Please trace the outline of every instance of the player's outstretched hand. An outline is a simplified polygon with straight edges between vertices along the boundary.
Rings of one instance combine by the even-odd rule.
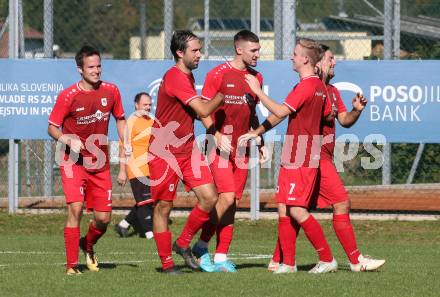
[[[217,131],[215,134],[214,138],[216,145],[217,148],[224,152],[229,153],[231,152],[233,148],[231,142],[230,137],[228,137]]]
[[[271,157],[269,151],[266,147],[267,146],[261,146],[260,149],[260,164],[262,164],[270,160]]]
[[[355,97],[352,100],[352,104],[354,109],[358,111],[362,111],[365,107],[367,105],[368,101],[361,93],[357,93]]]
[[[259,93],[262,92],[260,83],[257,78],[253,75],[249,74],[246,74],[245,77],[245,79],[252,91],[258,96]]]
[[[117,181],[120,186],[125,186],[125,185],[127,181],[127,175],[125,171],[124,170],[120,170],[118,175],[117,177]]]
[[[84,145],[80,139],[78,139],[72,138],[70,142],[70,146],[73,151],[77,153],[80,153],[81,150],[85,149]]]
[[[85,149],[85,147],[81,140],[77,137],[72,137],[65,134],[63,134],[58,140],[69,146],[72,151],[79,154],[81,150]]]
[[[238,145],[241,146],[246,146],[249,140],[253,139],[257,139],[259,136],[254,132],[249,132],[245,134],[240,136],[238,140]]]

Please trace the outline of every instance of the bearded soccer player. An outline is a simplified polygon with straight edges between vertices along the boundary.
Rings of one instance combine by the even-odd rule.
[[[201,118],[209,116],[223,101],[221,93],[210,101],[204,100],[196,93],[192,71],[198,67],[201,55],[201,46],[199,38],[190,31],[176,31],[172,37],[170,48],[176,63],[165,74],[158,92],[158,99],[156,113],[156,121],[153,127],[149,150],[149,161],[152,195],[155,201],[153,220],[153,233],[164,273],[177,274],[182,273],[175,266],[171,255],[173,250],[184,258],[186,265],[192,269],[200,268],[191,254],[190,243],[193,237],[207,220],[217,201],[218,195],[206,160],[197,147],[193,133],[194,127],[194,119],[197,117]],[[176,192],[179,179],[183,182],[187,191],[192,190],[198,199],[198,203],[190,214],[182,232],[172,246],[172,235],[168,228],[169,215],[176,197]]]
[[[122,237],[128,237],[128,230],[130,226],[139,234],[139,237],[150,239],[153,237],[152,223],[153,211],[153,200],[150,193],[149,180],[150,175],[147,160],[148,148],[151,131],[154,120],[148,116],[151,109],[152,101],[151,97],[148,93],[140,92],[134,97],[135,112],[127,119],[126,140],[131,148],[131,153],[127,160],[127,164],[121,164],[117,180],[121,186],[125,185],[128,176],[130,184],[136,203],[125,218],[115,225],[114,230]],[[125,158],[123,142],[120,142],[120,158]]]
[[[237,147],[238,137],[246,133],[252,128],[257,128],[259,124],[256,112],[256,106],[258,98],[245,81],[245,74],[255,75],[261,85],[263,80],[262,75],[252,68],[256,66],[260,55],[260,46],[258,36],[247,30],[243,30],[234,35],[234,44],[236,55],[232,61],[218,65],[207,74],[202,93],[204,99],[211,100],[219,92],[224,95],[224,104],[208,117],[201,119],[208,132],[214,135],[217,148],[212,148],[207,153],[211,170],[219,195],[213,219],[205,223],[199,240],[192,249],[194,255],[200,259],[200,266],[202,270],[210,271],[212,263],[208,251],[208,243],[213,235],[217,232],[217,239],[216,252],[214,258],[215,271],[236,272],[235,265],[226,257],[233,237],[233,227],[236,208],[236,200],[240,200],[246,183],[248,171],[248,156],[246,150],[238,152]],[[263,146],[260,150],[267,156]]]
[[[63,188],[67,205],[67,219],[64,230],[64,236],[66,252],[66,274],[71,275],[82,274],[78,268],[78,258],[79,246],[85,253],[87,268],[92,271],[99,271],[98,263],[93,248],[100,237],[105,233],[111,218],[112,202],[112,186],[108,154],[108,141],[107,137],[110,114],[115,118],[119,136],[122,140],[125,123],[124,114],[119,90],[114,84],[101,81],[101,60],[99,51],[89,46],[83,46],[75,57],[78,71],[83,79],[60,93],[49,119],[48,133],[52,138],[64,144],[65,150],[60,153],[60,169]],[[93,210],[94,219],[90,224],[87,234],[80,239],[80,224],[84,203],[88,210]]]
[[[323,121],[323,137],[324,141],[321,152],[318,180],[316,186],[315,193],[313,199],[319,208],[331,206],[333,210],[333,227],[337,237],[343,248],[349,260],[350,269],[355,272],[368,271],[372,271],[376,270],[385,264],[385,260],[374,259],[366,255],[362,255],[357,247],[355,235],[350,219],[349,213],[350,209],[350,200],[333,162],[335,142],[335,122],[334,118],[330,121]],[[328,46],[321,44],[321,48],[324,53],[322,60],[317,65],[320,71],[321,77],[326,84],[329,97],[335,117],[341,126],[348,128],[352,126],[358,119],[367,104],[367,101],[362,94],[357,94],[352,101],[352,110],[348,112],[336,87],[329,83],[335,75],[334,69],[336,65],[336,61],[332,52]],[[269,266],[274,271],[281,261],[280,247],[278,245],[275,250],[273,258]]]
[[[317,42],[309,39],[298,39],[292,58],[294,65],[294,70],[298,72],[300,81],[289,94],[283,104],[277,103],[264,94],[254,77],[248,75],[246,78],[252,89],[272,114],[268,117],[266,121],[255,130],[240,138],[240,143],[244,143],[251,138],[255,138],[276,125],[289,115],[288,127],[282,153],[277,193],[275,198],[278,203],[279,219],[278,232],[283,258],[283,265],[279,266],[275,273],[289,273],[297,271],[295,259],[296,239],[300,226],[319,255],[319,263],[308,272],[313,273],[323,273],[337,270],[337,264],[335,260],[319,223],[309,212],[313,190],[318,176],[319,158],[321,131],[321,120],[323,116],[331,114],[331,106],[326,98],[326,87],[315,73],[315,65],[321,58],[322,53]]]

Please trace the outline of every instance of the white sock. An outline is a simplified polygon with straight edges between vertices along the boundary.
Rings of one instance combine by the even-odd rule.
[[[216,263],[223,262],[227,260],[227,255],[225,254],[220,253],[216,253],[214,257],[214,262]]]
[[[154,237],[154,235],[152,231],[149,231],[145,233],[147,239],[150,239]]]
[[[204,241],[200,239],[199,239],[197,243],[196,244],[197,246],[204,249],[208,249],[208,247],[209,243]]]
[[[124,219],[121,221],[120,221],[118,225],[123,228],[127,228],[125,229],[129,228],[130,224]]]

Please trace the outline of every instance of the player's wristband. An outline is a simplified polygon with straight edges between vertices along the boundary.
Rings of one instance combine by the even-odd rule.
[[[215,134],[217,131],[215,124],[212,124],[207,130],[207,134],[210,134],[215,135]]]
[[[272,129],[273,127],[273,125],[266,119],[262,124],[263,128],[264,126],[265,132],[266,132]]]

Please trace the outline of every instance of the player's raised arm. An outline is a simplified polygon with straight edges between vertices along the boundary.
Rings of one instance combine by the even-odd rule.
[[[338,121],[343,127],[348,128],[352,126],[359,118],[366,105],[368,101],[367,100],[362,94],[358,93],[352,100],[353,107],[352,111],[348,112],[346,112],[338,113],[337,117]]]
[[[190,101],[188,105],[193,109],[200,118],[205,118],[209,116],[223,101],[224,97],[222,93],[217,93],[217,94],[213,99],[208,101],[203,99],[199,97],[194,99]]]
[[[273,114],[277,117],[279,118],[283,118],[290,114],[291,110],[286,106],[284,104],[280,104],[275,101],[265,94],[261,88],[261,84],[255,76],[248,74],[245,77],[246,81],[250,87],[252,91],[256,94],[266,108]]]

